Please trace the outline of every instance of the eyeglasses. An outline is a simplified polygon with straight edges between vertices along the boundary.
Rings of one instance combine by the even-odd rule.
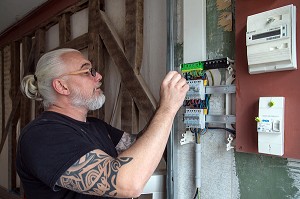
[[[95,77],[97,72],[95,68],[90,68],[88,69],[87,69],[76,71],[66,74],[61,75],[60,77],[68,75],[76,75],[84,73],[88,73],[88,72],[94,77]]]

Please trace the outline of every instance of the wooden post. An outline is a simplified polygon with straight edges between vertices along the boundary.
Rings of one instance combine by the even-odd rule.
[[[133,68],[127,59],[118,41],[120,41],[117,36],[116,32],[104,12],[101,12],[101,18],[99,19],[101,23],[99,27],[100,35],[112,59],[118,68],[121,75],[122,81],[125,85],[131,96],[134,100],[141,113],[146,120],[149,120],[152,116],[155,110],[156,106],[156,101],[152,94],[143,80],[141,76],[135,74]]]
[[[1,125],[2,123],[1,128],[1,140],[0,138],[1,144],[4,137],[5,121],[5,109],[4,92],[4,48],[2,48],[1,51],[1,66],[0,70],[1,80]],[[0,155],[2,151],[2,148],[0,148]]]
[[[143,39],[143,35],[141,31],[139,26],[143,25],[143,20],[141,24],[138,23],[141,17],[143,19],[143,13],[139,12],[143,5],[138,6],[138,0],[126,0],[125,3],[126,12],[125,17],[125,26],[124,43],[125,53],[126,57],[133,68],[135,72],[139,74],[139,71],[141,67],[142,53]],[[129,133],[138,131],[139,127],[138,125],[139,115],[138,110],[134,110],[136,106],[132,98],[124,85],[122,85],[121,88],[122,97],[121,114],[121,129]],[[140,52],[136,50],[142,50]],[[138,59],[138,63],[136,62]]]
[[[88,7],[89,11],[88,24],[88,58],[99,73],[102,75],[102,76],[104,80],[105,73],[104,60],[103,43],[101,39],[100,38],[98,29],[99,27],[100,9],[104,8],[104,1],[94,0],[90,0],[89,3]],[[90,115],[102,119],[104,119],[104,108],[101,108],[101,109],[91,112]],[[102,88],[104,92],[104,90],[105,86],[103,83]],[[101,82],[104,83],[104,81]]]
[[[59,44],[62,45],[69,41],[70,41],[71,32],[70,29],[70,14],[68,13],[64,13],[61,17],[61,19],[59,21]]]
[[[26,74],[27,76],[30,66],[34,64],[32,58],[30,60],[30,57],[33,57],[32,54],[33,54],[32,47],[32,38],[27,36],[28,37],[24,37],[22,41],[22,48],[23,72],[21,75],[22,79]],[[20,126],[21,130],[27,124],[31,121],[31,110],[32,104],[31,100],[24,96],[22,96],[21,99],[21,111],[20,115],[21,119]],[[31,52],[31,56],[30,55]]]
[[[42,29],[38,29],[35,33],[36,50],[35,51],[35,63],[34,61],[35,68],[39,59],[45,52],[45,31]],[[35,116],[39,115],[43,110],[43,107],[41,102],[36,101],[35,106]]]
[[[20,109],[18,108],[13,117],[12,124],[6,124],[12,126],[11,130],[8,135],[8,144],[9,142],[8,149],[8,163],[9,167],[8,176],[9,174],[8,181],[9,179],[8,186],[9,190],[15,190],[16,188],[16,163],[15,165],[16,159],[17,137],[16,138],[17,124],[18,123],[20,116]],[[12,42],[10,51],[11,53],[11,86],[10,95],[13,106],[14,108],[16,105],[16,96],[18,92],[17,93],[20,83],[20,43],[16,41],[17,42]]]

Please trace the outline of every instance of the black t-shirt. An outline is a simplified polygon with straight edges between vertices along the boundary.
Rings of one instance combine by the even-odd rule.
[[[45,111],[36,119],[27,125],[22,131],[19,140],[17,154],[17,170],[24,188],[26,199],[78,199],[105,198],[107,197],[92,196],[81,194],[54,185],[61,175],[81,157],[87,153],[95,149],[99,149],[113,157],[117,157],[117,153],[115,147],[120,140],[124,132],[119,130],[96,118],[87,118],[87,122],[81,122],[61,114],[49,111]]]

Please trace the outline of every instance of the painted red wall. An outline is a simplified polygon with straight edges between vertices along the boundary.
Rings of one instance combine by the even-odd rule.
[[[258,153],[258,135],[256,129],[256,123],[254,119],[258,114],[258,103],[259,97],[268,96],[281,96],[285,97],[285,138],[284,149],[285,153],[283,157],[300,158],[300,84],[300,58],[299,54],[300,50],[300,39],[299,35],[300,23],[300,0],[265,0],[261,1],[255,0],[236,0],[236,50],[235,54],[236,74],[236,84],[237,88],[236,95],[236,124],[237,136],[236,145],[237,151],[253,153]],[[298,70],[279,72],[267,73],[251,75],[248,72],[246,43],[245,39],[247,16],[284,6],[290,4],[294,4],[296,7],[297,25],[297,53]]]

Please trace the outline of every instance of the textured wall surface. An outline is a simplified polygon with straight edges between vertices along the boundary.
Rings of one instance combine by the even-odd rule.
[[[239,198],[239,186],[235,166],[235,155],[233,150],[226,152],[226,132],[223,130],[208,130],[200,139],[202,152],[201,153],[202,158],[201,173],[201,198],[210,199],[217,198],[215,199]],[[232,29],[228,28],[232,22],[229,18],[224,17],[224,13],[231,13],[231,3],[222,2],[218,1],[220,5],[218,8],[216,1],[207,1],[206,15],[207,33],[207,59],[214,59],[232,56],[233,52],[232,46],[234,43],[234,39]],[[178,132],[175,132],[176,157],[175,166],[175,197],[179,199],[193,198],[196,190],[195,185],[195,161],[194,152],[195,148],[194,144],[179,145],[181,134],[186,130],[182,124],[178,124]],[[212,95],[210,102],[210,114],[225,114],[224,99],[224,95]],[[182,24],[181,20],[182,12],[182,1],[178,1],[177,7],[178,33],[177,37],[178,43],[181,43]],[[213,72],[215,85],[225,84],[226,79],[225,71],[214,70]],[[177,60],[182,60],[179,53],[178,54]],[[182,52],[178,45],[177,52]],[[180,118],[182,114],[178,114]],[[177,120],[182,121],[183,118]],[[197,18],[194,22],[197,23]],[[187,34],[185,31],[183,34]]]

